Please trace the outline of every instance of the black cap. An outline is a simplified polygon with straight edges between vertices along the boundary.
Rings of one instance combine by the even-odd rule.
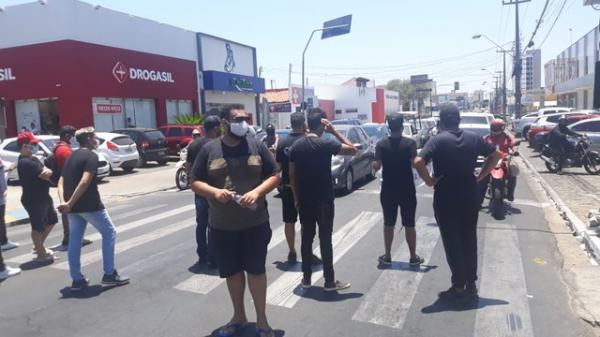
[[[403,127],[404,119],[402,114],[400,113],[395,112],[387,115],[386,118],[388,126],[389,127],[391,131],[401,131]]]
[[[444,126],[451,127],[458,126],[460,123],[460,114],[459,110],[455,105],[451,104],[444,104],[440,109],[439,117],[441,122]]]
[[[203,124],[205,132],[207,132],[215,128],[220,126],[220,118],[217,116],[212,115],[207,117],[206,118]]]

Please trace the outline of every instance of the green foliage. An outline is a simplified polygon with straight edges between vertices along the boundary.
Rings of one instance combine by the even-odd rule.
[[[410,101],[419,96],[415,89],[424,88],[426,87],[423,85],[412,85],[409,79],[393,79],[388,82],[385,89],[399,92],[400,103],[403,107],[403,110],[406,111],[410,109]]]
[[[191,115],[187,114],[189,115],[180,115],[175,118],[174,124],[181,125],[199,125],[203,124],[204,118],[204,116],[200,115]]]

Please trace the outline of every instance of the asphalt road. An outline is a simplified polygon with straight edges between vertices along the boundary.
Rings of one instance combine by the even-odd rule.
[[[271,196],[269,200],[273,236],[267,260],[269,319],[278,336],[371,336],[375,337],[394,336],[535,336],[539,337],[592,336],[586,324],[571,312],[568,295],[558,272],[561,262],[554,235],[572,235],[565,229],[565,233],[551,233],[543,215],[544,200],[537,200],[523,181],[518,185],[517,198],[505,220],[497,222],[482,210],[479,223],[480,289],[481,300],[475,306],[454,306],[438,301],[436,293],[449,287],[449,273],[437,227],[432,214],[432,191],[426,187],[419,187],[418,229],[419,241],[418,253],[427,259],[425,265],[416,270],[407,267],[407,249],[402,234],[398,235],[394,247],[394,265],[388,269],[378,267],[377,258],[382,252],[382,221],[378,195],[379,183],[374,180],[348,196],[337,198],[334,237],[336,278],[353,283],[349,290],[334,294],[322,292],[323,280],[312,276],[315,287],[305,292],[297,288],[300,277],[299,266],[286,265],[287,250],[282,229],[280,200]],[[189,269],[196,262],[192,192],[160,192],[111,205],[109,210],[118,229],[116,262],[119,272],[133,278],[130,285],[112,289],[100,286],[102,273],[99,237],[90,226],[88,234],[95,242],[83,249],[82,267],[92,286],[78,296],[71,294],[65,253],[59,253],[61,259],[51,266],[38,266],[31,262],[31,245],[24,226],[9,228],[9,238],[25,244],[17,249],[5,253],[8,265],[22,265],[23,273],[0,284],[0,336],[74,336],[97,337],[163,336],[167,337],[218,335],[213,331],[230,319],[231,311],[226,285],[213,272]],[[60,241],[61,228],[56,228],[49,240],[50,245]],[[249,319],[254,319],[252,300],[246,294]],[[238,336],[254,336],[253,330],[249,329]]]

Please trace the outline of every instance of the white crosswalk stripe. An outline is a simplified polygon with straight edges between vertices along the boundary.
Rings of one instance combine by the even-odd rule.
[[[480,302],[488,304],[477,310],[474,336],[499,337],[509,336],[520,337],[529,337],[534,336],[527,294],[526,283],[516,226],[504,224],[491,224],[487,227],[505,226],[505,229],[486,228],[485,245],[481,276],[480,293]]]
[[[117,233],[120,233],[138,228],[146,225],[152,223],[178,215],[195,209],[195,205],[187,205],[169,211],[158,214],[116,227]],[[6,260],[6,262],[15,263],[23,263],[31,260],[34,255],[27,253]],[[101,234],[97,232],[85,237],[93,241],[101,240]],[[192,224],[196,221],[189,221],[190,224]]]
[[[150,242],[167,236],[189,227],[195,226],[193,219],[188,219],[183,221],[146,233],[124,241],[118,242],[115,247],[115,255],[132,249]],[[81,262],[81,267],[83,267],[102,260],[102,250],[98,249],[89,253],[82,255],[80,260]],[[69,266],[67,261],[52,265],[53,268],[59,269],[68,270]]]
[[[403,327],[419,285],[427,269],[427,265],[411,268],[408,264],[410,254],[405,241],[392,256],[393,264],[391,268],[383,271],[375,283],[368,292],[352,319],[358,321],[399,329]],[[430,260],[434,249],[440,237],[439,230],[433,218],[421,217],[417,220],[416,230],[419,254],[425,259],[426,263]]]
[[[334,254],[333,261],[335,265],[375,224],[382,221],[382,214],[377,212],[361,212],[358,216],[334,233],[332,240]],[[299,272],[288,271],[273,282],[267,289],[267,303],[273,305],[292,308],[302,297],[293,291],[300,285],[303,273]],[[323,271],[313,272],[312,279],[313,284],[323,276]],[[319,250],[315,248],[315,253]]]

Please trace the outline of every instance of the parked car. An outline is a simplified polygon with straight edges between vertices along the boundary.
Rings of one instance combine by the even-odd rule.
[[[415,138],[418,148],[422,148],[427,142],[430,138],[437,134],[437,119],[433,118],[428,119],[424,119],[420,122],[422,122],[422,128],[418,132]]]
[[[166,125],[159,128],[159,130],[165,137],[167,142],[168,150],[168,154],[172,156],[178,156],[180,151],[184,148],[193,140],[192,133],[194,129],[200,129],[202,136],[204,136],[204,130],[202,126],[188,125]]]
[[[16,165],[20,152],[15,138],[8,138],[0,143],[0,159],[5,162],[11,165]],[[42,139],[39,145],[40,151],[35,156],[40,162],[44,163],[45,158],[54,151],[54,149],[59,141],[59,137],[51,135],[40,135],[36,138]],[[98,168],[96,177],[100,181],[110,174],[110,167],[107,158],[102,154],[97,151],[95,151],[99,158]],[[15,169],[8,173],[7,178],[10,181],[19,181],[18,171]],[[79,144],[74,141],[71,145],[74,151],[79,148]]]
[[[548,115],[565,112],[568,112],[572,110],[571,108],[561,107],[553,107],[549,108],[544,108],[539,110],[539,111],[527,114],[520,119],[514,119],[512,124],[513,128],[513,132],[518,136],[522,136],[526,140],[528,140],[528,133],[531,126],[538,118],[543,116]]]
[[[134,168],[138,166],[139,156],[136,146],[132,139],[126,135],[118,133],[111,133],[97,132],[96,136],[99,142],[98,151],[107,157],[110,167],[111,173],[119,168],[126,172],[131,172]]]
[[[577,121],[593,117],[593,115],[590,115],[588,111],[571,111],[573,112],[568,112],[546,115],[542,116],[537,119],[535,123],[530,126],[527,138],[529,142],[529,146],[535,148],[539,147],[537,143],[538,139],[537,134],[544,132],[548,132],[552,130],[558,123],[561,118],[567,118],[570,124],[577,122]]]
[[[461,129],[475,133],[480,136],[483,137],[490,133],[490,124],[493,119],[493,115],[489,114],[475,113],[465,113],[461,115],[461,121],[459,127]]]
[[[334,125],[352,125],[361,126],[362,124],[361,120],[357,119],[335,119],[337,120],[333,120],[330,122]]]
[[[376,144],[382,139],[390,135],[390,131],[386,124],[372,123],[367,123],[362,126],[364,130],[373,143]]]
[[[362,127],[354,125],[339,125],[335,128],[350,140],[358,148],[358,153],[353,156],[338,155],[333,157],[331,164],[333,182],[335,190],[342,190],[349,194],[354,188],[354,183],[362,179],[374,177],[375,173],[372,168],[372,163],[374,159],[374,145]],[[334,137],[329,134],[324,134],[325,137]]]
[[[587,135],[591,143],[591,150],[596,151],[600,151],[600,117],[595,117],[595,118],[583,120],[575,123],[570,126],[571,130],[572,130],[578,133]]]
[[[139,166],[146,166],[147,162],[154,161],[161,165],[165,165],[168,161],[168,151],[166,138],[164,136],[159,130],[148,128],[129,128],[112,131],[115,133],[123,134],[128,136],[135,142],[139,156]]]

